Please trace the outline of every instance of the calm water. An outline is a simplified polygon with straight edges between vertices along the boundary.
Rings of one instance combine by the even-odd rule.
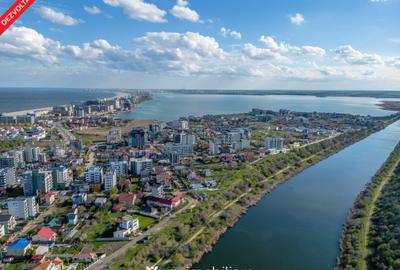
[[[377,105],[381,100],[373,98],[326,97],[322,98],[311,96],[294,96],[274,95],[268,96],[234,95],[209,95],[187,94],[159,93],[153,95],[153,100],[143,103],[132,112],[120,115],[121,118],[130,119],[156,119],[166,121],[177,119],[180,117],[192,115],[199,116],[206,114],[217,114],[247,112],[254,108],[269,109],[273,110],[286,109],[297,111],[303,111],[336,112],[378,116],[390,114],[390,112],[381,110]]]
[[[263,199],[245,215],[235,226],[222,236],[212,252],[204,256],[202,260],[194,269],[205,269],[214,267],[231,266],[240,269],[275,270],[331,270],[335,264],[335,260],[338,254],[338,243],[343,222],[358,193],[386,159],[400,138],[400,123],[398,122],[380,132],[375,134],[306,170],[279,187]]]
[[[109,97],[114,95],[111,91],[101,90],[71,89],[29,88],[0,88],[0,113],[5,112],[11,112],[53,106],[67,104],[74,102],[79,102],[94,99]]]

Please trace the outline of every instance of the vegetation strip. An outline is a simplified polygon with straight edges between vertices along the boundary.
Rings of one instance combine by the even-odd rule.
[[[386,219],[392,222],[400,217],[398,209],[394,213],[389,211],[400,204],[398,185],[399,183],[400,145],[399,143],[389,157],[367,185],[365,189],[359,194],[349,214],[343,229],[340,245],[340,254],[338,258],[336,269],[354,269],[358,270],[373,269],[399,269],[400,265],[400,261],[390,248],[391,243],[393,247],[397,246],[397,252],[400,250],[395,236],[400,237],[400,232],[385,235],[382,231],[389,230],[393,230],[398,231],[398,224],[392,224],[391,229],[382,221]],[[387,205],[389,196],[392,196],[391,200],[392,208]],[[380,238],[380,234],[384,234],[387,239]],[[389,191],[397,185],[397,190]],[[393,194],[398,195],[393,198]],[[387,257],[395,257],[390,259]],[[370,267],[373,263],[374,267]]]

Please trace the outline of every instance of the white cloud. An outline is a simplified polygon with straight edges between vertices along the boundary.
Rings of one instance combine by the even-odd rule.
[[[299,47],[298,46],[294,46],[284,42],[277,42],[273,37],[269,36],[264,36],[264,35],[260,37],[260,42],[264,44],[267,48],[275,52],[282,53],[293,53],[299,55],[323,56],[326,54],[326,51],[322,48],[308,45]]]
[[[51,21],[51,22],[67,26],[74,26],[78,24],[79,20],[73,18],[73,17],[66,15],[61,12],[60,12],[48,7],[43,6],[37,9],[37,13],[44,19]]]
[[[379,3],[386,2],[389,0],[370,0],[370,2],[375,3]]]
[[[213,37],[207,36],[192,32],[179,33],[175,32],[150,32],[134,39],[132,49],[123,48],[104,39],[97,39],[91,42],[80,44],[63,44],[59,42],[45,37],[33,29],[22,27],[11,27],[0,39],[0,61],[16,62],[21,61],[25,63],[36,62],[44,64],[41,68],[50,70],[49,66],[55,67],[62,72],[68,68],[68,72],[89,69],[94,73],[98,70],[129,74],[135,73],[152,75],[177,76],[203,77],[214,78],[225,77],[234,79],[253,78],[257,77],[266,80],[301,81],[360,80],[399,80],[400,57],[385,57],[373,54],[365,54],[352,49],[350,45],[342,46],[340,57],[337,58],[339,51],[326,51],[320,47],[308,46],[294,46],[284,42],[280,42],[270,37],[265,36],[259,40],[265,47],[258,47],[249,43],[244,44],[241,50],[233,49],[229,51],[224,51]],[[378,65],[360,64],[361,63],[381,63],[375,59],[380,59],[384,62]],[[326,55],[323,59],[315,57]]]
[[[114,7],[121,7],[128,16],[133,19],[142,21],[146,21],[154,23],[163,23],[167,21],[164,17],[167,13],[163,10],[159,9],[156,5],[144,2],[143,0],[103,0],[104,3]]]
[[[299,25],[303,24],[305,21],[304,17],[301,13],[297,13],[294,15],[289,16],[290,21],[292,24]]]
[[[360,65],[379,65],[384,63],[380,55],[374,54],[366,54],[354,49],[351,45],[344,45],[335,49],[334,52],[338,57],[344,61],[349,64]]]
[[[231,37],[237,40],[240,40],[242,37],[241,33],[237,31],[229,29],[228,27],[228,29],[224,27],[223,26],[220,30],[220,34],[224,37]]]
[[[389,59],[388,59],[386,63],[390,66],[400,69],[400,57],[393,57]]]
[[[273,37],[267,36],[262,35],[260,38],[260,42],[264,44],[265,46],[273,51],[279,52],[281,53],[290,51],[289,50],[289,45],[282,42],[279,43],[275,41]]]
[[[243,46],[243,51],[244,55],[252,59],[257,60],[269,60],[284,61],[289,62],[289,60],[278,53],[272,51],[269,49],[255,47],[253,44],[247,43]]]
[[[177,2],[175,6],[170,10],[171,14],[176,17],[183,20],[187,20],[193,22],[200,22],[200,16],[196,11],[189,8],[188,5],[188,1],[186,0],[177,0]]]
[[[83,7],[85,11],[93,15],[99,14],[103,12],[97,7],[95,6],[89,7],[89,6],[85,6]]]
[[[54,63],[58,61],[58,56],[62,48],[60,43],[44,37],[44,36],[33,29],[21,26],[23,27],[12,27],[3,34],[0,39],[0,55],[8,58],[11,57],[14,59],[24,60],[31,59],[36,60],[42,63],[49,64]]]
[[[307,55],[320,56],[324,56],[326,53],[325,49],[319,47],[311,46],[302,46],[301,49],[301,53]]]

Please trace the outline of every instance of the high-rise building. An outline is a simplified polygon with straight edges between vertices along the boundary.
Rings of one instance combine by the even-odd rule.
[[[0,156],[0,168],[14,167],[16,166],[14,158],[9,156],[3,155],[4,156]]]
[[[174,152],[180,156],[183,157],[188,157],[192,155],[193,153],[193,145],[185,144],[168,143],[167,142],[166,147],[167,154],[174,153]]]
[[[152,169],[153,163],[152,159],[144,158],[138,158],[134,159],[131,159],[131,168],[132,170],[135,174],[140,175],[143,170],[148,170]]]
[[[215,142],[210,140],[209,143],[209,151],[210,155],[214,155],[219,154],[220,150],[219,149],[219,144]]]
[[[14,159],[14,161],[15,167],[23,168],[25,164],[24,157],[24,151],[22,150],[14,150],[10,152],[10,157],[11,155]]]
[[[277,138],[267,137],[265,141],[265,147],[269,150],[282,150],[284,146],[284,139],[282,138]]]
[[[24,152],[24,156],[25,162],[29,163],[36,162],[39,160],[40,148],[38,147],[25,147]]]
[[[39,193],[46,193],[52,190],[53,188],[53,181],[52,174],[48,171],[28,171],[22,174],[24,183],[23,187],[25,196],[35,196]]]
[[[14,185],[15,183],[16,185],[15,169],[11,167],[6,168],[0,169],[0,191],[2,190],[6,190],[6,188]]]
[[[52,172],[53,182],[53,189],[64,189],[69,185],[71,181],[70,170],[63,166],[60,166],[53,168]]]
[[[117,177],[116,170],[110,169],[112,170],[107,171],[104,175],[104,189],[107,191],[111,190],[111,189],[117,185]]]
[[[7,203],[8,205],[8,211],[10,215],[14,216],[18,219],[28,219],[29,215],[28,208],[28,204],[27,200],[23,197],[18,197],[20,198],[10,199],[9,199]]]
[[[229,132],[224,135],[224,144],[227,144],[232,145],[239,142],[241,138],[241,134],[238,132]]]
[[[129,134],[129,145],[133,147],[139,148],[143,148],[145,145],[145,133],[144,129],[140,128],[134,128]]]
[[[194,134],[189,134],[182,132],[175,135],[175,143],[177,143],[187,145],[194,145],[196,143],[196,139]]]
[[[85,181],[90,184],[103,184],[104,175],[103,170],[103,168],[99,167],[90,167],[92,168],[87,168],[85,172]]]
[[[111,161],[109,164],[110,168],[114,170],[116,170],[117,177],[122,176],[123,176],[127,175],[128,171],[128,162],[126,161]]]
[[[36,197],[17,197],[19,198],[9,199],[8,202],[8,211],[10,215],[14,216],[19,219],[26,219],[29,217],[34,217],[36,216],[38,212],[37,205],[35,198]]]

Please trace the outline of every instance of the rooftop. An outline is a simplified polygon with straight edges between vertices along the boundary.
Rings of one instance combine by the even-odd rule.
[[[7,249],[10,251],[11,250],[19,250],[24,249],[31,244],[31,241],[28,240],[24,238],[20,238],[16,240],[11,244],[9,245]]]

